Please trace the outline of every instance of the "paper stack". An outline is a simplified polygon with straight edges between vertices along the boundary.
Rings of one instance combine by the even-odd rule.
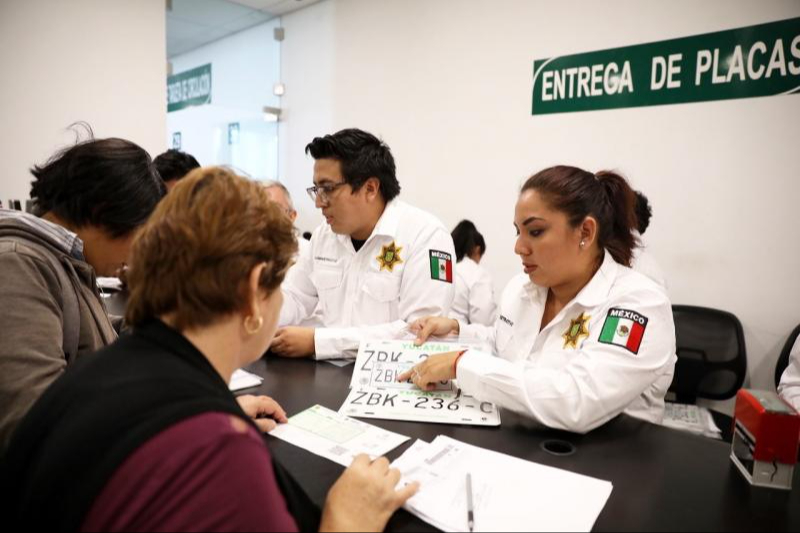
[[[689,404],[680,404],[667,402],[666,406],[664,419],[662,425],[675,429],[686,431],[703,436],[720,440],[722,439],[721,431],[715,423],[710,411],[705,408]]]
[[[613,486],[608,482],[541,465],[466,444],[440,435],[430,445],[419,440],[392,465],[403,473],[403,483],[420,482],[420,491],[404,506],[411,514],[446,532],[468,531],[467,495],[466,475],[471,474],[475,531],[590,531],[608,500]]]
[[[260,386],[263,382],[263,378],[243,370],[239,369],[234,372],[229,387],[232,392],[235,392],[241,390]]]

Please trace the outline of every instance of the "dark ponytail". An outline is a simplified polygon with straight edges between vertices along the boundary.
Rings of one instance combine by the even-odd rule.
[[[633,232],[638,225],[635,210],[636,196],[625,178],[613,172],[603,171],[594,174],[575,167],[563,166],[555,166],[541,171],[527,180],[521,191],[536,190],[553,208],[566,214],[570,224],[576,228],[588,216],[594,217],[598,223],[598,245],[601,250],[608,250],[616,262],[630,267],[634,249],[639,245]]]
[[[473,222],[466,220],[462,220],[454,229],[451,235],[453,239],[458,263],[466,256],[470,255],[476,247],[479,247],[481,255],[485,254],[486,246],[484,238],[477,229]]]
[[[626,266],[630,266],[633,258],[633,252],[638,244],[633,231],[637,229],[637,221],[635,209],[636,201],[635,193],[624,178],[618,174],[608,171],[601,171],[596,174],[597,180],[605,190],[610,210],[610,223],[601,224],[600,233],[601,238],[600,243],[602,247],[608,250],[617,262]],[[610,231],[604,231],[603,225]]]

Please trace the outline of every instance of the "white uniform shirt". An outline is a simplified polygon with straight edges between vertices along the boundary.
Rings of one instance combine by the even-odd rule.
[[[468,324],[479,324],[489,326],[494,324],[497,317],[492,278],[486,269],[471,259],[465,256],[456,266],[455,277],[455,294],[451,311],[450,317]]]
[[[310,257],[312,252],[311,249],[311,242],[300,235],[298,235],[298,253],[295,259],[295,264],[291,266],[287,274],[287,278],[292,269],[298,268],[298,263],[301,263],[300,258],[306,256]],[[300,321],[297,325],[303,327],[310,327],[314,328],[322,326],[320,307],[318,305],[312,315]]]
[[[798,337],[790,353],[789,364],[781,379],[778,391],[780,395],[796,409],[800,411],[800,337]]]
[[[300,235],[297,236],[298,246],[298,256],[302,256],[302,255],[311,253],[311,243]]]
[[[357,253],[349,236],[335,234],[327,223],[319,226],[312,237],[310,254],[301,254],[296,265],[290,270],[283,285],[284,302],[279,323],[283,326],[300,324],[314,312],[318,305],[323,326],[315,330],[316,359],[355,357],[361,340],[398,338],[405,333],[409,323],[419,318],[431,315],[445,316],[449,313],[454,293],[453,276],[455,257],[453,241],[445,226],[432,215],[395,199],[387,205],[371,236]]]
[[[461,341],[466,342],[479,340],[493,347],[497,357],[472,349],[462,357],[458,366],[458,383],[465,393],[526,415],[549,427],[584,434],[623,413],[660,424],[664,412],[664,398],[671,383],[676,361],[676,338],[670,302],[663,290],[647,277],[618,264],[607,251],[603,265],[581,292],[539,333],[548,290],[534,285],[525,274],[514,278],[504,291],[499,318],[493,328],[462,325]]]

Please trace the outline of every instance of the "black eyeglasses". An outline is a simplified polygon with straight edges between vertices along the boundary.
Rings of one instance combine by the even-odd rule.
[[[318,186],[313,186],[306,189],[312,201],[316,202],[318,197],[321,202],[326,204],[330,202],[331,195],[335,190],[347,184],[345,181],[340,183],[332,184],[326,184]]]

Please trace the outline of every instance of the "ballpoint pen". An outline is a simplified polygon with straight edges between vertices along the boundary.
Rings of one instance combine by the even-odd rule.
[[[473,498],[472,481],[471,474],[468,473],[466,479],[467,501],[468,527],[470,532],[474,532],[474,509]]]

